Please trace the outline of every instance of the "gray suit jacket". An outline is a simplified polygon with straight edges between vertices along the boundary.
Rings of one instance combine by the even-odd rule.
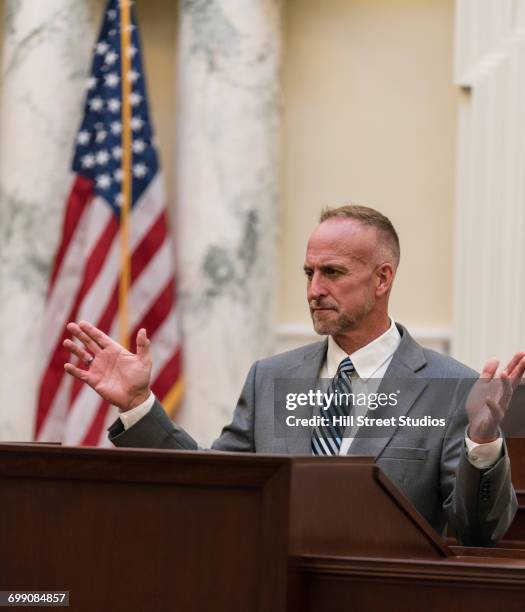
[[[467,425],[464,403],[471,386],[478,377],[477,373],[451,358],[421,347],[402,326],[398,325],[402,338],[379,388],[380,392],[400,391],[398,405],[376,409],[374,417],[408,416],[415,418],[431,415],[445,419],[446,426],[417,429],[396,427],[362,428],[350,448],[349,454],[374,456],[379,466],[412,503],[422,516],[440,533],[444,533],[447,523],[451,525],[461,543],[473,546],[493,545],[504,535],[516,512],[517,502],[510,478],[510,464],[505,444],[502,457],[489,469],[481,470],[471,465],[466,456],[464,439]],[[274,400],[274,381],[286,379],[302,379],[309,388],[317,378],[326,355],[327,345],[326,340],[256,362],[250,369],[231,422],[212,445],[212,450],[225,451],[304,455],[310,454],[310,435],[303,429],[282,427],[284,407]],[[171,421],[157,400],[150,412],[130,429],[124,431],[120,418],[111,426],[109,432],[110,439],[116,446],[183,449],[199,449],[195,440]]]

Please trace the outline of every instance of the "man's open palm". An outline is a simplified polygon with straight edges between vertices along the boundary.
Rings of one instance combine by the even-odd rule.
[[[515,354],[501,374],[497,376],[497,370],[500,363],[496,360],[490,360],[484,367],[480,377],[473,387],[467,399],[466,410],[469,421],[469,437],[475,442],[482,443],[492,441],[498,437],[498,429],[509,407],[512,394],[525,372],[525,353],[520,352]]]
[[[145,329],[140,329],[137,335],[137,354],[131,353],[94,326],[87,322],[82,321],[78,323],[68,323],[67,330],[83,344],[78,344],[70,340],[64,340],[64,346],[82,362],[87,365],[89,369],[82,369],[70,363],[66,363],[64,367],[67,372],[91,386],[103,399],[125,411],[135,407],[147,399],[150,393],[151,359],[149,346],[150,342],[147,337]]]

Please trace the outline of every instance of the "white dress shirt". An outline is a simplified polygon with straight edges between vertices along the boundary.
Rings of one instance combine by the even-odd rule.
[[[352,390],[356,393],[364,392],[369,393],[376,392],[380,382],[386,371],[401,340],[400,333],[392,320],[389,329],[367,345],[348,355],[337,344],[330,335],[328,339],[328,346],[326,358],[320,372],[321,378],[333,379],[341,361],[347,357],[351,359],[355,369],[352,375]],[[502,438],[486,444],[478,444],[466,437],[467,456],[470,463],[480,469],[485,469],[497,462],[502,454]],[[151,392],[149,397],[141,404],[131,410],[118,414],[125,430],[129,429],[148,413],[154,404],[155,396]],[[340,449],[340,455],[346,455],[355,437],[357,427],[350,432],[352,437],[345,437]]]

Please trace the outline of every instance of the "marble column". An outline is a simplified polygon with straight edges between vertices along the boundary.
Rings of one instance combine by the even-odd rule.
[[[69,173],[74,137],[80,118],[86,76],[89,66],[90,50],[96,35],[96,21],[100,18],[101,6],[97,0],[5,0],[0,106],[0,440],[28,440],[32,434],[37,386],[43,360],[39,348],[40,324],[50,268],[59,236],[62,214],[71,178]]]
[[[468,0],[459,0],[457,4],[455,74],[457,83],[462,89],[460,104],[458,139],[455,277],[455,329],[452,349],[455,357],[477,368],[494,355],[506,363],[511,354],[525,346],[525,81],[525,0],[489,0],[481,3]]]
[[[272,352],[273,309],[275,286],[276,212],[278,193],[278,156],[280,109],[281,4],[279,0],[181,0],[178,59],[177,118],[176,227],[179,290],[182,308],[187,389],[184,404],[178,419],[202,444],[208,444],[228,421],[251,363]]]

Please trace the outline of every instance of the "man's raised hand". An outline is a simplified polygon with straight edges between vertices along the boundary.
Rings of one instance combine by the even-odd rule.
[[[136,340],[137,350],[136,354],[131,353],[100,330],[84,320],[77,323],[69,323],[66,328],[81,344],[68,339],[62,344],[88,368],[82,369],[70,363],[64,364],[64,369],[70,374],[91,386],[103,399],[116,406],[124,412],[137,406],[147,399],[150,393],[150,383],[152,363],[150,353],[150,342],[144,329],[139,329]]]
[[[525,373],[525,352],[520,352],[515,354],[503,371],[497,376],[497,370],[500,363],[496,360],[490,360],[484,367],[480,377],[473,387],[467,399],[466,410],[469,422],[469,438],[476,443],[485,443],[495,440],[498,436],[498,427],[502,421],[508,409],[514,390]]]

